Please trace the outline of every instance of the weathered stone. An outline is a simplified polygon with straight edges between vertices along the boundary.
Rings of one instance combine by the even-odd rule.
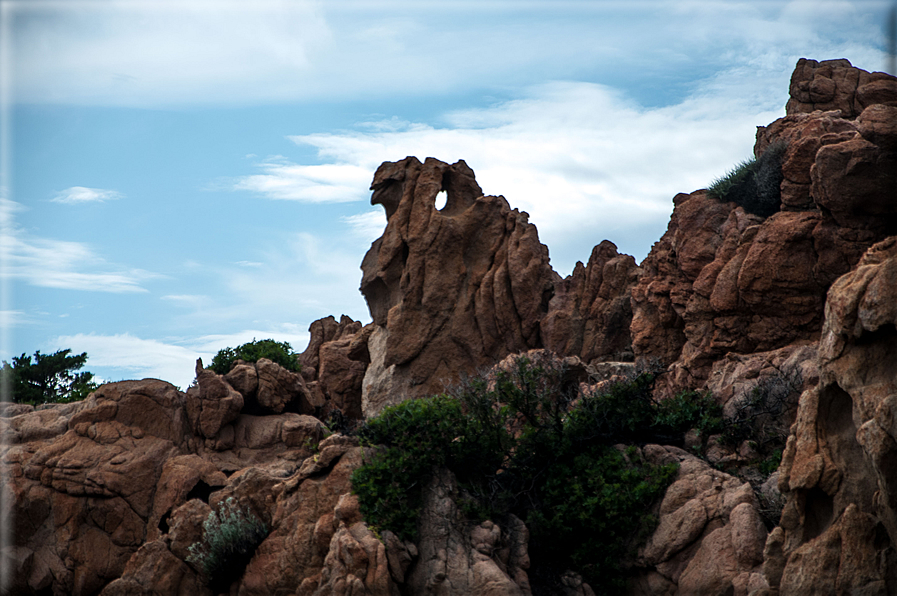
[[[425,491],[420,525],[419,560],[410,573],[407,584],[414,594],[470,594],[474,596],[514,596],[530,594],[529,583],[523,567],[517,566],[509,568],[508,563],[528,566],[528,557],[521,551],[526,547],[489,520],[478,525],[466,523],[455,502],[457,488],[450,472],[442,471],[436,475]],[[514,545],[505,552],[514,552],[515,557],[502,560],[503,542]]]
[[[399,162],[386,162],[377,169],[372,186],[372,204],[384,205],[388,222],[382,237],[376,240],[362,262],[363,277],[361,287],[375,325],[387,331],[371,335],[371,365],[364,379],[363,404],[365,416],[378,412],[391,398],[380,391],[390,385],[395,393],[416,397],[440,392],[461,373],[471,373],[509,354],[540,346],[539,324],[546,311],[556,277],[549,265],[547,248],[539,242],[537,233],[526,214],[511,209],[503,197],[484,197],[470,168],[462,161],[450,166],[430,157],[423,164],[411,156]],[[444,209],[435,209],[435,198],[442,189],[449,195]]]
[[[829,289],[825,323],[819,348],[821,374],[819,387],[803,394],[794,428],[782,460],[780,486],[789,498],[782,516],[781,551],[767,576],[770,585],[790,594],[844,593],[848,587],[865,589],[865,593],[886,593],[897,580],[897,506],[897,487],[894,463],[897,459],[897,429],[893,422],[897,408],[897,373],[893,358],[897,344],[897,311],[893,297],[897,281],[897,237],[892,237],[868,249],[855,270],[838,279]]]
[[[203,368],[201,359],[197,359],[196,368],[196,385],[189,387],[187,393],[187,410],[194,432],[206,438],[214,439],[224,426],[236,419],[243,407],[244,401],[243,396],[229,385],[224,378],[210,370]]]
[[[542,343],[545,348],[560,354],[579,357],[584,362],[632,359],[632,349],[629,329],[632,317],[629,294],[637,280],[638,269],[632,256],[618,254],[615,244],[604,241],[594,248],[586,266],[579,262],[570,276],[556,283],[554,295],[549,303],[548,312],[541,324]]]

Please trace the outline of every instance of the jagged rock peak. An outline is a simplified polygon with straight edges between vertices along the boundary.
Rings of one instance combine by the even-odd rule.
[[[540,327],[559,276],[550,268],[547,248],[539,242],[537,230],[528,220],[528,214],[511,208],[503,196],[484,196],[471,170],[463,160],[451,165],[429,157],[422,163],[413,157],[380,165],[373,179],[371,204],[385,206],[388,222],[382,237],[375,241],[363,261],[361,290],[366,299],[375,325],[369,344],[371,362],[363,386],[363,408],[366,416],[380,410],[389,401],[441,392],[445,382],[456,379],[459,374],[490,365],[508,354],[541,346]],[[435,207],[437,194],[445,189],[448,198],[442,210]]]

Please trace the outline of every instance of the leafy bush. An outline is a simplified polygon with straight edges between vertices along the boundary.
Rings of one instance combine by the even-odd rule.
[[[187,560],[201,568],[213,590],[217,593],[224,591],[242,574],[256,548],[268,536],[268,528],[258,517],[248,510],[239,508],[233,497],[228,497],[225,501],[219,504],[218,509],[211,512],[203,524],[203,540],[189,547],[190,554]]]
[[[8,382],[14,402],[37,405],[47,403],[63,403],[85,399],[97,386],[90,372],[75,372],[84,366],[88,358],[86,352],[78,355],[70,355],[71,349],[63,349],[51,354],[41,354],[38,349],[32,357],[25,354],[12,358],[12,366],[4,360],[1,374],[4,382]]]
[[[262,358],[269,359],[291,371],[300,372],[301,366],[298,361],[298,355],[293,352],[292,348],[288,342],[277,342],[272,339],[255,340],[244,344],[235,349],[230,347],[220,350],[212,360],[210,368],[218,374],[227,374],[238,359],[247,362],[255,362]]]
[[[780,185],[783,179],[782,170],[782,162],[787,145],[783,143],[772,143],[759,158],[742,162],[722,178],[715,181],[707,190],[710,196],[724,202],[733,201],[749,213],[767,217],[777,212],[781,203]]]
[[[682,442],[685,431],[695,426],[713,429],[721,413],[707,396],[691,393],[677,397],[672,404],[657,404],[651,397],[654,375],[645,372],[599,393],[582,395],[577,382],[569,380],[563,369],[534,365],[522,357],[511,372],[499,372],[488,378],[469,379],[451,393],[407,402],[386,409],[358,432],[363,441],[380,446],[371,459],[353,473],[352,483],[365,519],[374,526],[391,530],[407,540],[416,538],[423,488],[437,467],[446,467],[454,473],[467,499],[461,509],[478,518],[500,519],[510,512],[526,520],[531,532],[532,581],[548,593],[557,587],[551,584],[572,564],[589,581],[613,589],[621,587],[620,561],[635,536],[646,537],[654,522],[649,509],[675,476],[676,465],[658,466],[643,461],[634,447],[622,453],[612,446],[619,443]]]

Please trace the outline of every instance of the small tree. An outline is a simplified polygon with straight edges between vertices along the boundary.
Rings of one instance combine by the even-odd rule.
[[[89,372],[75,372],[83,367],[87,360],[87,354],[70,355],[71,349],[64,349],[51,354],[41,354],[38,349],[32,357],[25,354],[12,358],[12,366],[4,360],[2,372],[4,378],[9,380],[14,402],[36,404],[77,401],[86,398],[89,393],[97,388],[97,384],[92,381],[94,375]]]
[[[293,372],[300,372],[301,367],[298,361],[298,354],[294,353],[291,345],[287,342],[277,342],[273,339],[255,340],[244,344],[236,348],[227,347],[219,351],[213,359],[209,368],[218,374],[227,374],[238,359],[247,362],[255,362],[262,358],[268,359]]]

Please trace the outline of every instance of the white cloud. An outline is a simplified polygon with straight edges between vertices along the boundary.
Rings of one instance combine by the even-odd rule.
[[[67,204],[78,204],[92,202],[103,202],[109,200],[116,200],[122,197],[121,193],[113,190],[90,188],[78,186],[74,186],[61,191],[54,196],[52,202]]]
[[[14,225],[10,214],[22,208],[18,203],[4,199],[2,207],[4,215],[4,232],[0,240],[0,251],[3,257],[3,267],[0,276],[6,279],[18,279],[35,286],[53,288],[117,293],[146,292],[142,282],[161,276],[144,270],[133,268],[125,268],[108,263],[84,243],[36,237],[25,233]]]
[[[842,56],[845,49],[860,49],[875,31],[887,8],[887,2],[804,0],[790,2],[656,1],[623,3],[611,2],[336,2],[293,0],[222,0],[59,2],[13,0],[6,3],[11,43],[15,100],[23,102],[145,106],[204,103],[246,104],[255,102],[409,96],[505,89],[550,78],[573,78],[584,72],[595,75],[594,79],[667,77],[673,71],[704,65],[710,70],[749,57],[771,54],[827,53]],[[874,68],[880,68],[885,55],[878,51]]]
[[[382,235],[387,224],[387,220],[383,209],[378,209],[350,216],[346,216],[341,219],[351,227],[353,235],[366,242],[372,242]]]
[[[218,350],[228,347],[235,347],[255,339],[272,339],[289,342],[294,351],[301,352],[307,346],[309,335],[286,326],[285,330],[247,330],[235,333],[218,335],[208,335],[189,340],[166,340],[144,339],[127,333],[111,335],[93,334],[80,334],[60,336],[51,341],[52,350],[69,348],[78,353],[85,352],[89,355],[85,368],[103,379],[120,380],[155,378],[167,381],[185,390],[194,379],[196,358],[201,358],[207,367]]]
[[[305,179],[302,193],[325,194],[337,189],[360,200],[369,198],[368,184],[379,163],[401,159],[408,155],[434,157],[450,163],[463,158],[475,171],[485,194],[503,194],[512,206],[527,211],[539,229],[541,240],[551,248],[555,268],[568,273],[577,259],[586,259],[592,246],[606,237],[641,259],[666,226],[674,194],[703,188],[751,153],[755,128],[783,115],[781,86],[787,83],[787,74],[774,77],[781,87],[762,102],[752,95],[744,97],[743,85],[774,86],[768,74],[744,84],[740,73],[714,78],[707,88],[676,105],[659,108],[641,108],[621,93],[605,86],[580,82],[553,82],[531,88],[524,97],[482,109],[446,113],[447,129],[421,124],[387,125],[337,133],[290,136],[295,143],[314,147],[325,166],[283,164],[266,175],[269,188],[288,188],[296,181],[291,172],[315,167],[316,179]],[[382,232],[382,222],[369,212],[343,219],[355,229],[369,235],[381,224],[375,238]]]
[[[86,352],[89,360],[84,368],[107,379],[123,380],[147,378],[156,378],[164,380],[184,389],[188,386],[194,377],[195,361],[197,357],[211,358],[211,354],[199,352],[189,347],[136,337],[129,334],[104,335],[79,333],[74,335],[58,336],[52,343],[52,349],[70,348],[77,353]]]
[[[258,166],[266,173],[242,177],[234,185],[234,190],[244,190],[258,193],[270,199],[293,200],[314,203],[354,202],[362,196],[370,173],[355,165],[343,164],[311,165],[299,165],[281,162],[266,161]]]
[[[220,99],[231,96],[273,99],[295,96],[302,89],[311,68],[309,54],[327,43],[331,34],[315,3],[301,0],[262,0],[250,3],[231,0],[146,1],[112,0],[101,2],[12,2],[6,14],[12,22],[15,96],[17,101],[79,103],[141,106]]]

